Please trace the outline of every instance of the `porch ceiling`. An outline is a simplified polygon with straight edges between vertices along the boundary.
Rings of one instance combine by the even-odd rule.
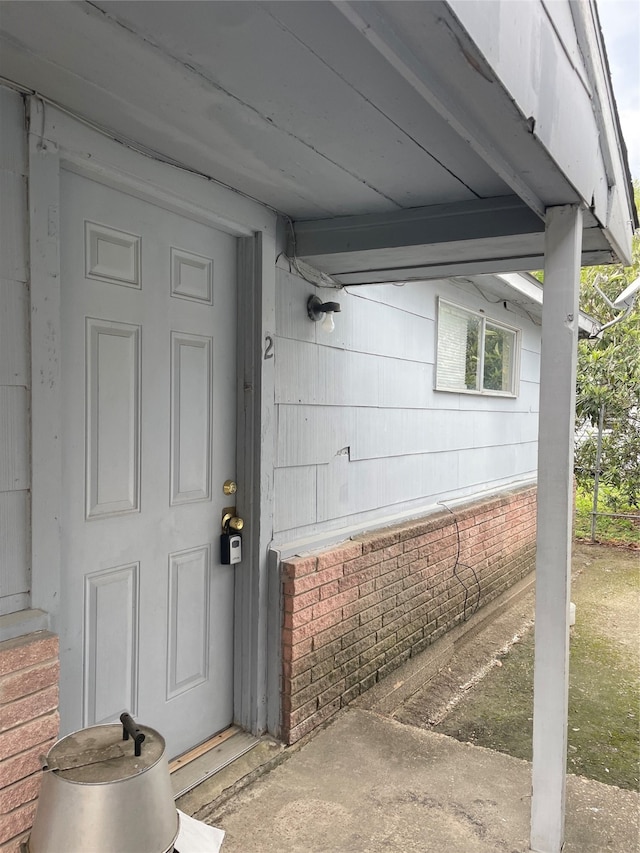
[[[0,74],[37,92],[116,135],[266,203],[297,222],[299,256],[346,282],[391,280],[460,273],[529,269],[542,266],[543,217],[546,206],[584,201],[532,131],[532,127],[483,59],[447,3],[215,2],[0,2]],[[584,263],[601,263],[615,260],[611,239],[595,216],[586,214]],[[343,226],[352,234],[354,221],[362,231],[357,250],[337,232]],[[417,209],[411,236],[397,238],[409,210]],[[365,239],[367,217],[382,217]]]

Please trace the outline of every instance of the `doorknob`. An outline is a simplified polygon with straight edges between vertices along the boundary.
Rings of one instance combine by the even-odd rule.
[[[235,508],[232,508],[232,511],[225,511],[222,516],[222,529],[224,533],[228,533],[231,530],[238,532],[242,530],[244,526],[244,522],[243,519],[235,515]]]

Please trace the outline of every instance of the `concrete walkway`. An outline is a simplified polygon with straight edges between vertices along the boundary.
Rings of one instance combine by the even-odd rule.
[[[351,708],[339,714],[335,720],[268,773],[230,798],[224,805],[206,815],[206,821],[226,830],[222,853],[411,853],[525,853],[529,852],[530,765],[526,762],[411,726],[367,710]],[[639,795],[578,777],[568,777],[565,853],[635,853],[639,850]]]

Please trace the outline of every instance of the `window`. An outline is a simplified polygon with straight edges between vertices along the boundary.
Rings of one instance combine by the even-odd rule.
[[[519,341],[518,331],[489,319],[482,315],[438,299],[438,310],[436,390],[508,395],[515,396],[517,388],[517,372]]]

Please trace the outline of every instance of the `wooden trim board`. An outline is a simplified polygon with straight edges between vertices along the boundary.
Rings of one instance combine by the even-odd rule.
[[[173,773],[206,753],[230,738],[241,730],[238,726],[232,726],[176,758],[169,763],[169,772]]]
[[[171,781],[174,797],[177,799],[223,769],[260,743],[260,739],[235,726],[234,726],[202,745],[204,751],[196,757],[192,757],[199,747],[180,758],[189,759],[174,769],[171,775]],[[175,759],[174,765],[181,759]]]

